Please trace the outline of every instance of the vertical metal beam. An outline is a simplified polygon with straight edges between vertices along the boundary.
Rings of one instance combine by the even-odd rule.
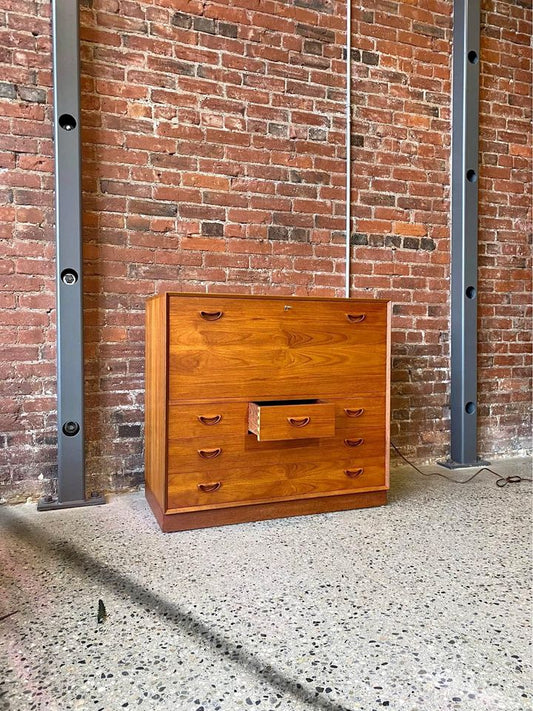
[[[452,158],[451,181],[452,194],[451,237],[451,459],[443,465],[453,468],[471,466],[480,463],[477,457],[477,295],[478,181],[479,103],[479,66],[480,0],[454,0],[452,124]]]
[[[84,390],[82,240],[81,193],[80,89],[79,34],[79,0],[52,0],[53,31],[55,176],[56,200],[56,269],[57,369],[58,495],[57,500],[52,497],[41,499],[38,505],[39,510],[99,504],[106,502],[98,494],[85,500],[84,433]]]

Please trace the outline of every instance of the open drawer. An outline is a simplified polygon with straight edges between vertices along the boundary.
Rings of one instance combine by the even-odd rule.
[[[331,437],[335,435],[335,404],[316,400],[298,400],[293,401],[249,402],[248,421],[248,429],[257,436],[259,441],[287,440]]]

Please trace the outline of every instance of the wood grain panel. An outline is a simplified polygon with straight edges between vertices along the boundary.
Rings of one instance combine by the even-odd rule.
[[[258,463],[252,471],[249,467],[241,470],[237,469],[226,470],[208,478],[200,477],[194,474],[169,475],[168,486],[168,509],[177,509],[195,507],[213,507],[251,501],[261,502],[306,497],[312,497],[326,494],[330,495],[363,489],[367,490],[385,486],[385,470],[383,456],[381,459],[359,460],[348,463],[341,461],[324,463],[319,461],[307,463],[264,466]],[[363,470],[358,477],[352,478],[345,473],[346,470],[353,472]],[[212,488],[212,491],[202,491],[200,487]]]
[[[250,360],[250,353],[245,349],[240,353],[224,353],[214,350],[183,354],[171,349],[170,358],[170,397],[173,404],[181,398],[187,400],[236,398],[250,400],[265,400],[272,396],[272,381],[276,382],[276,399],[303,399],[311,392],[319,398],[341,397],[360,393],[382,391],[385,384],[385,349],[375,349],[369,353],[363,346],[354,347],[340,356],[324,347],[321,352],[315,351],[296,355],[286,352],[273,352],[266,345],[254,360]],[[357,361],[367,360],[365,367],[357,367]],[[351,367],[353,371],[349,379],[345,373]]]
[[[162,508],[166,508],[166,455],[167,439],[166,416],[167,390],[167,297],[163,295],[148,300],[146,311],[145,370],[146,395],[145,400],[145,475],[146,483]]]
[[[248,402],[232,403],[220,402],[201,403],[182,405],[170,405],[168,416],[168,431],[170,439],[197,437],[210,442],[238,433],[244,437],[248,431]],[[214,422],[215,418],[221,418],[215,424],[203,424],[210,421]]]
[[[275,441],[259,442],[255,436],[250,434],[225,437],[193,438],[168,441],[168,468],[169,476],[178,475],[182,473],[195,473],[201,476],[205,476],[231,469],[241,470],[248,467],[252,470],[259,462],[263,465],[273,465],[294,464],[319,460],[324,463],[341,460],[348,466],[362,457],[366,459],[383,456],[385,434],[382,428],[376,428],[331,438],[287,441]],[[198,452],[221,449],[220,455],[211,458],[203,458]],[[345,444],[346,438],[351,444]]]
[[[363,303],[357,300],[304,300],[289,298],[284,301],[267,297],[244,297],[240,299],[213,295],[203,295],[188,297],[170,294],[169,311],[170,333],[170,345],[185,348],[240,347],[244,344],[250,348],[261,348],[267,340],[273,340],[275,346],[297,350],[312,345],[324,345],[363,344],[370,345],[383,343],[386,323],[386,302],[375,301]],[[365,315],[362,322],[351,322],[349,316]],[[205,314],[218,314],[218,319],[205,318]]]
[[[226,297],[206,301],[203,297],[184,299],[175,298],[170,301],[170,399],[241,398],[259,400],[271,398],[274,380],[276,396],[281,399],[303,399],[312,393],[315,398],[340,397],[358,392],[382,391],[385,383],[386,345],[386,303],[366,303],[363,313],[360,304],[340,301],[304,302],[289,299],[286,304],[276,300],[236,300]],[[360,314],[365,314],[364,322],[350,323],[346,314]],[[202,319],[201,313],[222,313],[219,319],[212,321]]]
[[[384,428],[386,423],[386,402],[384,396],[378,394],[374,395],[367,394],[346,399],[334,400],[335,406],[335,423],[337,432],[346,431],[354,432],[361,431],[365,429],[379,427]]]

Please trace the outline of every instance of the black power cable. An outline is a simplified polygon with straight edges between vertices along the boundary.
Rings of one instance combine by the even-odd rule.
[[[523,481],[533,481],[533,479],[519,476],[518,475],[508,476],[503,476],[494,470],[487,467],[482,467],[471,476],[464,480],[458,480],[439,472],[424,472],[403,455],[396,445],[391,441],[391,446],[394,450],[404,461],[421,475],[425,477],[437,476],[457,484],[465,484],[470,482],[481,473],[485,471],[489,472],[497,477],[496,486],[501,488],[509,484],[519,483]]]

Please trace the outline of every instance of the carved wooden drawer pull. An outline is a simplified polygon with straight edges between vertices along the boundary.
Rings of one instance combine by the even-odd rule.
[[[345,412],[347,416],[353,418],[360,417],[365,412],[364,408],[353,409],[345,408]]]
[[[203,449],[197,450],[200,457],[204,459],[213,459],[219,456],[222,452],[222,448],[214,448],[212,449]]]
[[[209,321],[215,321],[219,319],[223,316],[223,312],[222,311],[210,312],[204,311],[200,311],[200,315],[204,320]]]
[[[348,469],[344,470],[344,473],[349,477],[354,479],[357,478],[363,474],[364,470],[364,468],[360,467],[362,468],[352,469]]]
[[[364,439],[364,438],[353,439],[344,439],[344,444],[349,447],[357,447],[363,444],[365,440]]]
[[[207,425],[215,425],[219,423],[222,419],[222,415],[206,416],[198,415],[198,419],[202,424]]]
[[[353,314],[349,313],[346,316],[347,320],[352,323],[359,323],[365,320],[366,318],[366,313]]]
[[[287,419],[290,425],[294,427],[298,427],[299,428],[304,427],[310,423],[311,419],[310,417],[288,417]]]
[[[198,489],[203,492],[205,493],[209,493],[214,492],[220,489],[222,484],[220,483],[222,482],[212,482],[214,483],[198,484]]]

